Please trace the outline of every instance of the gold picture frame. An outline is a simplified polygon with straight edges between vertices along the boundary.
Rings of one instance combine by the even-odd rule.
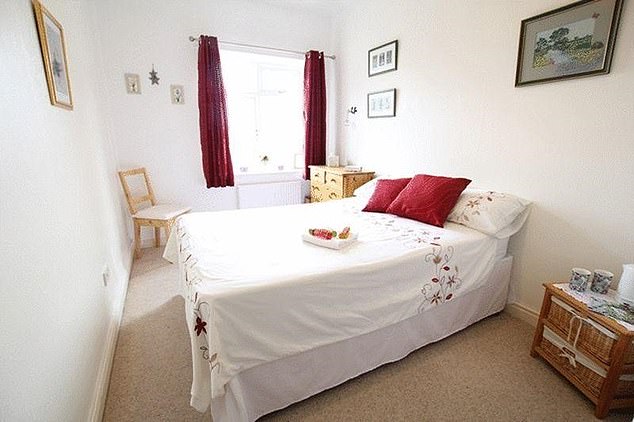
[[[623,0],[582,0],[524,20],[521,23],[515,85],[519,86],[609,73]]]
[[[48,10],[37,0],[32,0],[37,26],[47,82],[50,99],[52,105],[71,110],[73,109],[72,97],[63,29],[62,26]]]

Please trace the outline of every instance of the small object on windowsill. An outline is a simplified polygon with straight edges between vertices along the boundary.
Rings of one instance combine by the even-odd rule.
[[[363,168],[361,167],[363,166],[352,165],[348,165],[344,167],[345,172],[346,171],[355,172],[361,172]]]

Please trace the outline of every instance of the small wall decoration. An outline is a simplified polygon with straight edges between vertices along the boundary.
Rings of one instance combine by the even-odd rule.
[[[393,41],[370,50],[368,53],[368,75],[369,77],[396,70],[397,66],[398,40]]]
[[[135,74],[127,73],[123,76],[125,77],[126,88],[126,92],[129,94],[141,94],[140,79],[138,74]]]
[[[171,99],[172,104],[184,104],[184,89],[182,85],[170,85],[170,89]]]
[[[152,69],[149,73],[150,75],[149,80],[150,80],[152,85],[159,85],[159,79],[160,79],[157,74],[157,73],[154,68],[154,66],[152,63]]]
[[[369,93],[367,97],[368,105],[368,118],[387,117],[391,117],[395,116],[395,105],[396,89],[390,89],[384,91]]]
[[[522,20],[521,27],[515,86],[531,84],[584,76],[609,73],[614,44],[623,0],[583,0],[524,20]]]
[[[63,30],[62,26],[46,8],[37,0],[33,0],[33,4],[44,64],[50,100],[52,105],[72,110],[73,106],[65,45]]]

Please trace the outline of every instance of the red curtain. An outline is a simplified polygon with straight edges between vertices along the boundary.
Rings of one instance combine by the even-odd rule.
[[[309,165],[324,165],[326,162],[326,96],[325,73],[324,57],[323,53],[311,50],[306,55],[304,71],[304,106],[305,128],[305,168],[304,179],[310,178]]]
[[[234,186],[233,168],[230,154],[225,93],[222,76],[217,38],[201,35],[199,40],[198,61],[198,91],[200,132],[203,167],[207,188],[215,187]]]

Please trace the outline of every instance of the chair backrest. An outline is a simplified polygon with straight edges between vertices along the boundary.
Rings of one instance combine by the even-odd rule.
[[[156,202],[152,187],[145,168],[137,168],[118,172],[119,176],[128,204],[130,212],[133,216],[139,210],[138,205],[148,201],[152,205],[156,205]],[[137,183],[131,186],[131,181],[136,181]],[[140,180],[143,183],[138,183]]]

